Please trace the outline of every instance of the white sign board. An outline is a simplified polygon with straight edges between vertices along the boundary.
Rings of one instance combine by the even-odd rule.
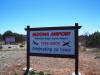
[[[15,37],[13,36],[9,36],[5,38],[6,43],[10,43],[15,42]]]
[[[49,54],[54,54],[69,55],[75,55],[75,30],[49,30],[47,31],[30,31],[30,53],[34,53]]]

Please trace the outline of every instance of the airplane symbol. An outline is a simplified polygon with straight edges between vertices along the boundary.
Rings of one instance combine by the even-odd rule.
[[[62,41],[64,42],[63,46],[65,46],[72,47],[69,45],[70,41],[66,42]]]
[[[38,43],[33,40],[33,44],[36,45],[38,45]]]

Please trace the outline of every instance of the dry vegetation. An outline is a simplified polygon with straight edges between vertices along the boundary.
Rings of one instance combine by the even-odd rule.
[[[71,75],[74,70],[75,63],[74,59],[66,58],[55,58],[41,57],[37,57],[33,56],[35,57],[31,57],[31,66],[33,69],[34,70],[39,72],[42,71],[46,74],[57,75]],[[26,68],[26,50],[21,50],[21,49],[19,50],[16,49],[12,50],[0,51],[0,75],[14,75],[15,71],[16,72],[20,75],[23,75],[24,71],[22,70],[25,66]],[[87,48],[80,47],[79,62],[79,72],[83,73],[81,74],[84,75],[100,75],[100,53],[99,51],[95,51],[95,52],[83,50]]]

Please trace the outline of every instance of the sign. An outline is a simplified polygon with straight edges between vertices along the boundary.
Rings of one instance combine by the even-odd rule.
[[[34,53],[49,54],[53,54],[68,55],[75,55],[75,31],[73,30],[47,30],[43,31],[30,31],[30,51],[29,49],[30,53]]]
[[[8,36],[5,38],[5,42],[8,43],[14,43],[15,41],[15,37],[13,36]]]
[[[27,32],[27,69],[25,73],[23,74],[26,75],[27,75],[28,72],[30,67],[30,56],[38,56],[53,57],[68,58],[74,58],[75,60],[75,75],[78,75],[78,54],[79,56],[78,49],[78,29],[82,28],[80,27],[82,26],[78,26],[78,23],[75,23],[75,26],[71,26],[59,27],[52,27],[36,28],[30,28],[28,25],[26,29],[25,29]]]

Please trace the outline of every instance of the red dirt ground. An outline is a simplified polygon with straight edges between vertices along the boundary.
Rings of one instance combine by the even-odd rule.
[[[75,66],[75,61],[74,59],[66,58],[56,58],[40,57],[32,56],[31,59],[30,63],[32,68],[36,71],[42,71],[46,74],[57,75],[71,75],[72,73],[73,71],[74,73],[75,68],[74,70]],[[94,52],[80,51],[79,58],[79,72],[83,75],[100,75],[100,58],[95,58],[96,56],[100,54],[99,52]],[[11,61],[7,62],[7,63],[18,62],[18,64],[14,64],[9,66],[7,66],[1,70],[0,71],[0,75],[14,75],[15,71],[16,73],[17,71],[18,75],[23,75],[24,73],[24,71],[22,70],[25,66],[26,68],[26,58],[25,58],[26,56],[25,51],[21,51],[21,55],[20,52],[18,56],[22,55],[20,56],[22,57],[17,58],[15,54],[15,57],[13,54],[12,58],[13,56],[16,58],[12,59],[8,59],[10,58],[6,59]],[[21,62],[22,58],[25,61]]]

